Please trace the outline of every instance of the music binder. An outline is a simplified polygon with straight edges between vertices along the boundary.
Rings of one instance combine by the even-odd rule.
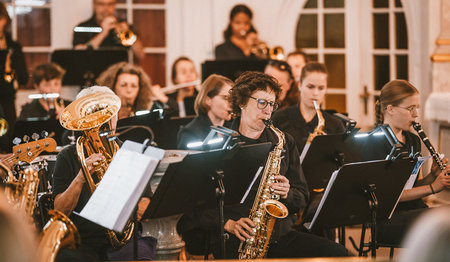
[[[146,188],[149,181],[159,162],[164,157],[164,150],[130,141],[125,141],[121,148],[117,151],[104,176],[96,189],[79,215],[97,224],[114,231],[121,232],[132,214],[138,201]]]

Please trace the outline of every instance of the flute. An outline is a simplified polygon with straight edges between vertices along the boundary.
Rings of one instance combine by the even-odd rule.
[[[191,82],[183,83],[171,86],[163,87],[162,86],[161,91],[165,94],[169,94],[174,92],[179,89],[188,87],[193,86],[198,90],[196,91],[200,91],[200,86],[201,82],[200,80],[196,80]]]

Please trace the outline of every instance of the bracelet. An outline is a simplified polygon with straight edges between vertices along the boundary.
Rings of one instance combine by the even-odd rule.
[[[432,184],[429,184],[432,194],[435,194],[435,192],[432,186]]]

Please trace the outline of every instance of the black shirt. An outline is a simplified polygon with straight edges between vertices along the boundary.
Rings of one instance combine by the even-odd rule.
[[[73,39],[73,45],[74,47],[79,44],[85,44],[98,34],[99,33],[91,32],[75,32],[74,30]],[[114,30],[110,30],[109,34],[108,35],[103,41],[100,45],[100,47],[123,47],[115,33]],[[90,19],[79,24],[77,27],[101,27],[97,22],[94,14]]]
[[[257,57],[252,53],[251,52],[250,56],[246,56],[242,50],[228,39],[225,42],[215,47],[215,56],[216,60],[241,60],[250,59],[254,59]]]
[[[8,50],[12,54],[10,55],[11,63],[11,67],[15,74],[15,77],[21,85],[26,85],[29,77],[26,64],[24,55],[22,51],[22,46],[18,42],[14,41],[9,33],[5,33],[5,38]],[[5,81],[4,76],[5,64],[0,65],[1,70],[0,71],[0,100],[8,99],[13,99],[15,92],[14,85],[13,87],[13,82],[9,83]]]
[[[296,105],[285,108],[275,112],[272,118],[274,125],[283,131],[291,135],[295,140],[299,152],[302,152],[303,148],[304,147],[309,136],[314,130],[318,124],[317,114],[310,122],[306,122],[301,113],[300,108],[298,103]],[[344,132],[344,127],[342,121],[335,117],[322,110],[321,111],[323,116],[325,120],[324,132],[328,134],[338,134]]]
[[[76,151],[76,145],[70,145],[62,150],[58,155],[53,176],[53,197],[57,196],[57,195],[66,191],[79,172],[81,167],[79,163]],[[109,243],[106,234],[106,230],[102,227],[79,216],[73,213],[69,217],[75,225],[80,233],[82,244],[95,247],[107,246]],[[74,210],[75,212],[79,213],[87,203],[91,195],[88,185],[86,182],[83,186],[78,202]]]
[[[23,106],[22,107],[20,115],[19,120],[26,120],[29,118],[38,118],[47,117],[49,112],[44,109],[38,99],[36,99],[31,102],[28,103]],[[69,105],[71,101],[65,100],[64,101],[63,100],[64,104],[65,107]]]
[[[279,174],[284,176],[289,180],[290,188],[287,199],[279,199],[289,209],[289,214],[287,218],[277,220],[271,240],[272,242],[277,240],[290,231],[292,226],[296,219],[296,214],[305,207],[309,196],[307,184],[300,165],[299,154],[294,139],[290,135],[285,133],[285,143],[284,147],[285,151],[282,156]],[[244,203],[233,207],[228,207],[225,213],[226,220],[229,219],[237,220],[243,217],[248,217],[258,190],[260,183],[260,178],[254,184]],[[266,127],[258,139],[251,139],[241,135],[239,139],[246,144],[252,144],[270,142],[275,146],[278,142],[278,138],[273,131]],[[239,131],[239,118],[232,122],[232,129]]]
[[[364,161],[375,160],[381,160],[386,159],[386,157],[390,152],[392,148],[390,144],[384,136],[369,136],[362,150],[362,157]],[[401,151],[408,155],[412,152],[413,154],[421,151],[421,142],[419,137],[407,131],[402,132],[405,137],[405,143],[401,143],[402,147]],[[426,208],[427,206],[422,199],[418,199],[409,201],[399,202],[396,208],[396,211],[403,210],[410,210],[420,208]],[[417,183],[418,176],[416,180]]]

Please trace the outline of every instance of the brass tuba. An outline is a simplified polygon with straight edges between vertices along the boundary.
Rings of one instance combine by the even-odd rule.
[[[94,192],[104,175],[115,154],[119,147],[115,141],[109,141],[108,136],[100,136],[100,130],[111,130],[111,125],[110,121],[119,111],[121,104],[120,98],[114,94],[104,92],[100,92],[85,96],[74,101],[64,109],[60,116],[60,122],[63,127],[69,130],[76,131],[83,131],[84,135],[79,137],[76,144],[77,153],[85,179],[92,193]],[[108,237],[112,246],[117,249],[126,244],[132,235],[134,224],[129,221],[126,228],[122,234],[121,240],[115,232],[110,230],[107,231]],[[91,176],[86,163],[86,157],[95,153],[101,153],[105,159],[95,167],[93,174]]]

